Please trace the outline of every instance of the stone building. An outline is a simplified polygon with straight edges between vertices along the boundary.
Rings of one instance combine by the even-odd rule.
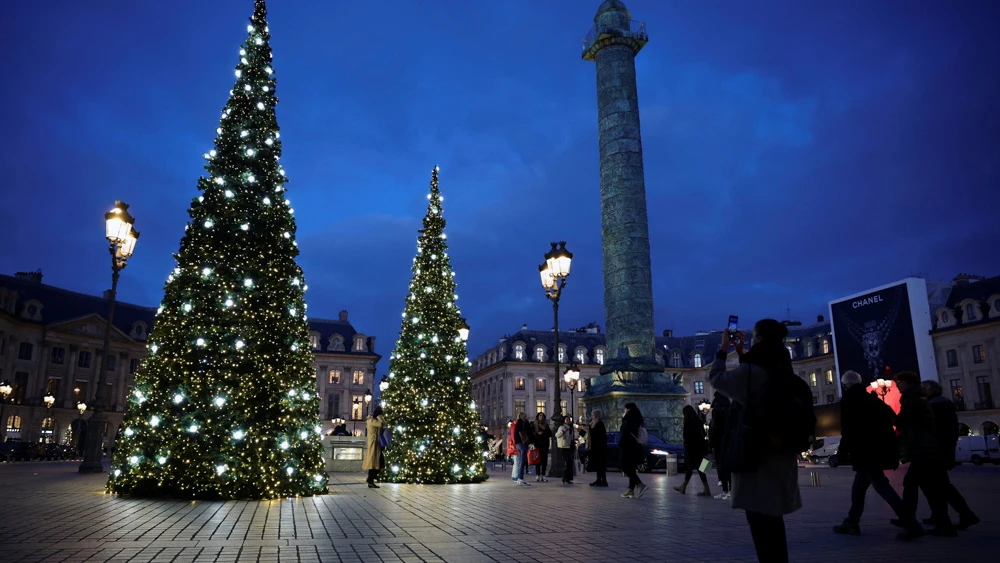
[[[13,275],[0,275],[0,381],[8,381],[13,389],[4,404],[0,425],[0,437],[5,440],[70,442],[76,420],[90,417],[86,412],[81,416],[75,405],[94,401],[98,365],[103,365],[101,356],[108,304],[106,297],[83,294],[44,284],[41,271]],[[331,419],[340,417],[349,421],[363,417],[365,391],[372,389],[380,356],[375,351],[375,338],[356,331],[349,321],[347,311],[342,311],[337,320],[309,319],[311,341],[314,354],[318,393],[321,399],[320,416],[327,430],[332,428]],[[156,313],[156,309],[118,301],[110,346],[112,360],[107,377],[108,423],[103,434],[112,439],[122,418],[127,396],[146,351],[146,341]],[[53,406],[46,406],[42,398],[50,393],[56,398]]]
[[[963,275],[944,283],[939,304],[937,296],[930,296],[934,325],[931,335],[938,364],[938,377],[947,394],[960,408],[959,418],[966,431],[976,434],[997,434],[1000,417],[992,391],[993,386],[1000,385],[1000,276],[988,279]],[[507,421],[523,409],[532,418],[536,412],[550,413],[555,380],[552,352],[554,340],[552,331],[532,331],[523,326],[517,333],[500,338],[498,343],[474,359],[472,369],[473,393],[484,424],[494,436],[505,430]],[[830,322],[820,315],[812,325],[786,320],[789,332],[786,342],[796,374],[807,382],[812,390],[814,405],[824,405],[839,402],[839,376],[836,372]],[[685,403],[695,406],[712,400],[714,392],[708,379],[708,369],[721,342],[719,331],[701,332],[686,336],[675,336],[668,330],[656,338],[656,359],[668,376],[680,379],[688,394]],[[597,377],[608,355],[604,334],[595,323],[581,329],[560,333],[560,364],[577,364],[581,380],[573,398],[563,392],[563,413],[568,401],[575,397],[577,418],[587,415],[581,399],[586,386],[584,380]],[[609,428],[617,430],[617,421],[608,420]],[[730,354],[729,363],[735,366],[736,354]]]

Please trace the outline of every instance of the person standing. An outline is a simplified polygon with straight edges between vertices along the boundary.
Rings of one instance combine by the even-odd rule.
[[[366,442],[367,446],[363,462],[362,468],[368,470],[368,476],[366,480],[369,488],[381,488],[374,482],[380,471],[384,466],[384,458],[380,441],[380,437],[384,426],[383,410],[381,406],[376,406],[366,421],[366,427],[367,431]]]
[[[527,452],[530,442],[529,426],[526,415],[523,411],[518,413],[518,417],[513,429],[515,444],[517,450],[517,454],[515,463],[516,475],[515,481],[520,485],[525,486],[531,485],[523,479],[527,465]]]
[[[685,495],[687,486],[694,472],[698,473],[704,488],[699,492],[697,496],[711,496],[709,485],[706,474],[700,468],[703,460],[707,454],[708,446],[703,422],[693,406],[685,405],[682,410],[683,416],[683,438],[685,455],[686,475],[682,484],[673,489]]]
[[[540,412],[536,414],[536,418],[531,427],[535,448],[539,450],[540,458],[540,462],[536,467],[536,481],[547,481],[546,476],[547,469],[550,443],[552,436],[552,431],[547,423],[545,413]]]
[[[709,443],[713,453],[722,492],[714,498],[721,500],[730,500],[731,474],[724,463],[725,453],[725,440],[727,432],[731,407],[731,401],[719,392],[715,392],[710,411],[711,415],[709,431]]]
[[[745,511],[758,559],[762,563],[788,563],[787,535],[783,516],[796,511],[802,507],[797,474],[797,453],[760,452],[756,470],[752,472],[732,472],[731,506]],[[732,336],[727,329],[722,331],[722,344],[710,369],[709,378],[713,387],[748,412],[762,402],[768,381],[771,377],[796,377],[792,368],[790,356],[784,344],[788,331],[785,325],[774,319],[765,319],[757,322],[753,330],[751,351],[744,353],[744,333],[738,330]],[[730,345],[734,345],[741,362],[735,369],[727,371],[727,355]]]
[[[935,428],[934,414],[920,387],[920,380],[916,373],[906,371],[895,374],[894,379],[901,393],[899,413],[897,417],[897,427],[900,433],[901,463],[910,463],[903,482],[905,495],[916,501],[915,493],[906,494],[907,489],[914,491],[917,486],[924,492],[930,506],[935,527],[927,531],[929,535],[951,537],[957,536],[957,531],[948,514],[947,488],[948,478],[944,456],[939,449]],[[915,510],[915,506],[909,506],[909,510]]]
[[[573,484],[574,468],[574,457],[573,452],[574,448],[575,432],[572,421],[572,417],[564,417],[562,422],[555,434],[557,445],[560,450],[560,455],[565,461],[565,465],[564,474],[562,480],[563,484]]]
[[[899,539],[911,540],[926,534],[911,510],[906,506],[886,477],[884,470],[895,470],[899,465],[899,449],[893,425],[895,417],[894,411],[880,399],[868,394],[861,375],[854,371],[848,371],[840,378],[845,390],[840,404],[842,436],[837,455],[850,459],[855,474],[851,492],[851,505],[847,516],[841,524],[833,527],[835,533],[847,535],[860,535],[860,519],[864,510],[866,493],[871,486],[896,513],[898,520],[906,530],[899,535]]]
[[[590,484],[590,486],[608,487],[606,476],[607,450],[607,435],[605,426],[601,418],[601,413],[598,409],[591,412],[591,420],[590,431],[587,438],[588,448],[588,462],[591,470],[595,472],[597,476],[595,481]]]
[[[625,405],[625,413],[622,420],[619,442],[620,457],[619,467],[629,479],[628,489],[621,496],[625,498],[640,498],[648,487],[639,478],[637,474],[637,466],[645,459],[645,452],[643,447],[638,441],[639,430],[644,426],[644,418],[635,403],[630,402]]]
[[[934,416],[935,434],[940,454],[946,470],[945,477],[946,481],[944,485],[947,502],[959,515],[958,530],[964,530],[981,521],[973,512],[964,498],[947,476],[947,472],[955,466],[955,451],[959,430],[957,409],[952,401],[942,396],[942,387],[937,381],[927,380],[921,383],[922,390],[928,399],[928,403]],[[918,503],[917,487],[912,486],[908,488],[904,485],[903,500],[909,509],[915,511]],[[934,524],[939,520],[938,515],[933,515],[923,523]]]

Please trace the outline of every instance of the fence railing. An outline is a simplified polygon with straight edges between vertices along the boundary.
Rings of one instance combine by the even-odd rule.
[[[618,28],[611,26],[599,26],[595,24],[587,34],[583,40],[583,51],[589,50],[598,39],[603,35],[613,35],[621,32]],[[644,41],[648,39],[645,22],[632,20],[629,23],[628,35]]]

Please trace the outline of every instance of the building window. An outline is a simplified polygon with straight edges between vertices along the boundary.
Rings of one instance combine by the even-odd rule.
[[[365,344],[364,337],[356,337],[355,342],[354,350],[361,352],[367,351],[365,349]]]
[[[8,433],[13,432],[19,432],[21,428],[22,420],[21,416],[17,415],[12,415],[8,417],[6,425],[6,430]]]
[[[74,394],[72,400],[73,405],[75,408],[76,403],[82,401],[86,401],[88,398],[88,386],[87,381],[81,380],[77,380],[73,390]]]
[[[957,367],[958,365],[957,351],[954,349],[950,349],[946,351],[946,355],[947,367],[952,368]]]
[[[693,382],[694,394],[704,394],[704,382],[702,381],[697,381]]]
[[[92,354],[88,351],[80,351],[78,355],[78,360],[77,367],[87,369],[91,367]]]
[[[516,360],[524,360],[524,344],[516,344],[514,347],[514,355]]]
[[[978,409],[993,409],[994,407],[989,376],[978,376],[976,379],[978,393],[980,401]]]
[[[576,350],[576,359],[577,363],[582,363],[580,364],[586,363],[586,350],[581,348]]]
[[[327,398],[327,417],[332,419],[336,418],[340,418],[340,394],[330,394]]]
[[[815,387],[818,385],[817,376],[817,372],[813,372],[809,374],[809,382],[811,386]]]
[[[693,361],[695,369],[696,368],[701,368],[702,366],[702,357],[700,353],[695,353],[693,357]]]
[[[525,378],[521,377],[517,377],[514,381],[514,389],[522,391],[525,390]]]
[[[27,394],[28,378],[28,372],[15,372],[13,388],[12,394],[9,398],[10,402],[16,404],[22,404]]]
[[[545,386],[546,380],[543,378],[537,378],[536,381],[536,386],[535,390],[538,391],[545,391],[546,384]]]
[[[833,370],[829,369],[825,371],[825,380],[826,384],[832,384],[834,383],[834,379]]]
[[[972,358],[974,364],[980,364],[985,363],[986,359],[984,347],[981,345],[976,345],[972,347]]]
[[[826,397],[826,402],[827,404],[831,404],[835,403],[835,395],[833,394],[827,394]]]
[[[364,406],[363,399],[362,395],[354,395],[352,398],[351,412],[351,416],[352,420],[361,420]]]
[[[536,413],[542,413],[546,412],[546,401],[544,400],[536,400]]]
[[[971,322],[976,320],[977,316],[976,312],[976,308],[973,303],[966,304],[966,322]]]
[[[41,427],[41,433],[43,438],[46,442],[51,441],[54,433],[55,425],[55,419],[51,417],[48,417],[42,420]]]
[[[60,378],[55,378],[51,377],[46,381],[45,394],[51,394],[57,397],[59,396],[59,388],[61,380]]]
[[[329,376],[328,380],[329,384],[341,384],[341,371],[337,369],[329,369]]]
[[[786,345],[786,350],[788,351],[790,358],[794,359],[795,356],[793,348],[791,345]]]
[[[682,367],[681,359],[681,355],[679,351],[673,351],[671,358],[671,366],[677,368]]]
[[[515,408],[514,409],[514,415],[515,421],[521,413],[525,412],[525,400],[515,400],[514,403]]]
[[[18,360],[31,360],[33,353],[33,344],[26,342],[21,342],[19,346],[18,355]]]
[[[950,384],[951,394],[952,400],[960,410],[964,408],[964,394],[960,379],[951,379]]]
[[[567,416],[571,416],[572,414],[571,412],[567,410],[567,403],[565,400],[561,400],[560,403],[560,412],[565,414]]]
[[[822,349],[822,354],[826,354],[830,353],[830,341],[824,338],[821,343]]]
[[[1000,299],[996,299],[998,300],[994,301],[994,309],[996,312],[1000,312]]]
[[[561,346],[560,346],[558,350],[558,360],[561,364],[565,362],[565,348]]]
[[[310,344],[311,349],[315,350],[320,348],[319,343],[319,336],[318,336],[314,334],[310,334],[309,336]]]
[[[137,358],[130,360],[129,369],[129,374],[134,374],[138,371],[140,364],[141,360]]]
[[[111,372],[115,371],[117,363],[117,357],[111,354],[107,358],[107,371],[111,371]]]
[[[50,362],[54,365],[63,365],[65,360],[65,348],[59,347],[53,347],[51,350],[51,357]]]
[[[535,350],[535,354],[536,360],[540,362],[544,362],[545,358],[545,350],[543,346],[538,346]]]
[[[807,341],[806,344],[806,356],[812,356],[814,353],[814,345],[812,341]]]
[[[363,370],[355,370],[353,373],[352,384],[357,385],[364,385],[364,378],[365,374]]]
[[[603,365],[605,358],[605,353],[604,349],[598,348],[600,349],[595,350],[595,359],[598,365]]]

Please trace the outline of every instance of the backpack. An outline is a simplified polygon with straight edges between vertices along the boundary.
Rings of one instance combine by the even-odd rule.
[[[648,433],[644,426],[640,426],[640,427],[636,436],[636,440],[638,444],[642,445],[646,445],[648,442]]]
[[[391,428],[385,428],[380,434],[379,439],[379,443],[381,448],[386,448],[392,441],[393,437]]]
[[[806,382],[792,373],[768,373],[761,400],[751,407],[752,414],[749,421],[754,428],[757,439],[757,446],[762,453],[791,453],[800,454],[809,449],[815,434],[817,420],[814,411],[812,391]]]

